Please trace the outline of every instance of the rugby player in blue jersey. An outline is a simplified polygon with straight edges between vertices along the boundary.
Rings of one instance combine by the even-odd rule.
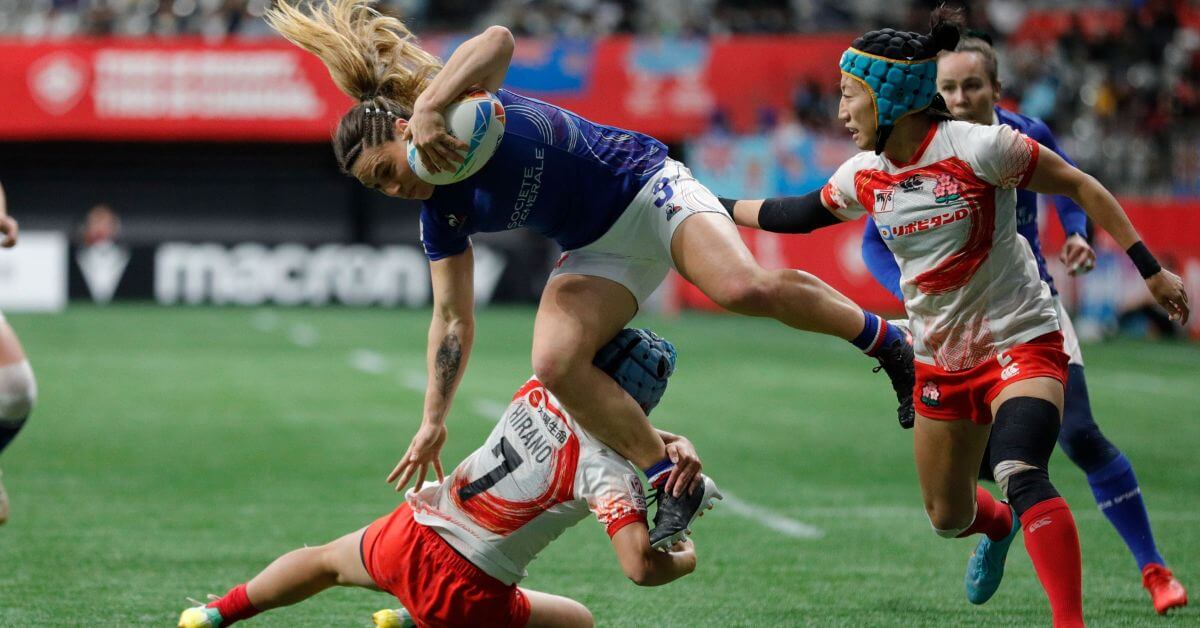
[[[266,15],[273,29],[322,59],[340,89],[358,101],[340,120],[332,143],[341,168],[366,186],[396,197],[422,200],[421,237],[431,267],[434,313],[428,336],[428,384],[421,427],[389,478],[399,488],[415,477],[418,490],[430,468],[442,478],[439,453],[446,439],[446,418],[474,339],[472,234],[525,227],[555,240],[564,250],[544,290],[535,323],[532,356],[534,373],[585,429],[645,471],[660,498],[651,537],[655,547],[667,547],[682,536],[707,496],[689,493],[675,480],[664,444],[634,399],[591,363],[593,355],[628,323],[672,267],[721,306],[741,314],[774,318],[794,328],[840,336],[879,360],[898,396],[900,419],[912,421],[913,352],[902,332],[864,310],[811,274],[793,270],[765,270],[756,263],[721,204],[682,164],[667,157],[667,147],[653,137],[591,122],[563,109],[501,88],[516,44],[508,30],[496,25],[460,45],[444,64],[420,48],[403,22],[372,10],[369,0],[335,0],[310,4],[306,11],[281,2]],[[507,117],[505,136],[486,166],[462,183],[435,187],[415,177],[406,156],[410,141],[426,165],[435,171],[453,167],[465,145],[447,133],[442,110],[466,91],[481,88],[496,94]]]
[[[1137,563],[1157,613],[1187,605],[1187,592],[1167,567],[1155,543],[1140,489],[1129,460],[1099,429],[1092,414],[1079,344],[1068,314],[1064,310],[1045,263],[1038,235],[1038,194],[1029,190],[1017,190],[1017,230],[1030,243],[1042,278],[1050,287],[1059,315],[1065,351],[1070,357],[1064,409],[1058,442],[1068,457],[1085,473],[1099,507],[1123,539]],[[937,88],[956,118],[987,125],[1003,124],[1024,133],[1070,162],[1043,121],[997,107],[1001,87],[995,51],[987,40],[975,36],[962,39],[953,53],[944,53],[938,60]],[[1096,257],[1087,239],[1087,218],[1082,208],[1067,196],[1052,197],[1059,220],[1067,237],[1059,258],[1073,274],[1091,271]],[[878,282],[903,301],[899,285],[900,269],[872,219],[868,217],[863,236],[862,251],[865,262]],[[985,464],[983,474],[992,474]],[[981,543],[991,543],[985,536]]]

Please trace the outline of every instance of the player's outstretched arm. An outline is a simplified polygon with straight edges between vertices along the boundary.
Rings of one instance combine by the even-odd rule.
[[[1186,323],[1190,313],[1187,296],[1181,279],[1170,271],[1162,268],[1141,239],[1116,198],[1093,177],[1072,166],[1051,150],[1040,147],[1036,165],[1027,187],[1035,192],[1068,196],[1081,206],[1092,220],[1111,235],[1121,248],[1129,254],[1157,302],[1166,309],[1172,318]]]
[[[693,543],[688,539],[676,544],[668,553],[652,549],[649,540],[648,528],[645,523],[636,522],[624,526],[611,537],[611,542],[624,572],[631,581],[640,586],[657,586],[668,583],[691,573],[696,568],[696,557]]]
[[[421,426],[403,457],[386,479],[396,483],[396,491],[402,490],[415,474],[416,490],[420,489],[431,467],[440,482],[444,476],[440,460],[440,451],[447,435],[445,423],[454,394],[462,377],[473,343],[475,329],[473,295],[473,249],[468,246],[463,253],[430,262],[433,297],[433,315],[429,331],[427,351],[427,365],[428,379]]]
[[[464,42],[451,55],[444,66],[415,101],[413,114],[405,133],[405,138],[413,142],[423,161],[432,171],[452,170],[452,165],[463,161],[457,150],[464,150],[468,147],[447,132],[442,111],[466,91],[477,86],[493,92],[500,88],[509,67],[515,47],[515,41],[510,31],[502,26],[491,26],[482,33]]]
[[[825,205],[819,189],[801,196],[796,196],[749,200],[718,199],[737,225],[779,233],[808,233],[820,228],[837,224],[842,221]]]

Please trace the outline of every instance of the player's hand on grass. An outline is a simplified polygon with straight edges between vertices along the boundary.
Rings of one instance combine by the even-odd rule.
[[[470,146],[448,133],[445,117],[441,111],[427,108],[418,108],[410,119],[403,138],[414,146],[419,154],[422,162],[430,172],[455,171],[464,157],[457,151],[466,151]]]
[[[1094,250],[1083,236],[1078,234],[1071,234],[1066,240],[1060,253],[1059,259],[1066,267],[1071,275],[1085,274],[1094,268],[1096,256]]]
[[[445,425],[433,425],[424,421],[401,460],[387,477],[387,482],[396,482],[395,491],[402,491],[412,477],[416,478],[414,489],[420,491],[432,466],[439,482],[444,481],[444,474],[440,460],[440,451],[447,438],[447,431]]]
[[[667,445],[666,449],[668,457],[675,465],[669,474],[665,487],[666,493],[679,498],[685,493],[689,494],[700,486],[702,463],[693,445],[685,436],[675,436]]]
[[[18,238],[19,230],[19,226],[16,220],[10,216],[0,216],[0,246],[6,248],[10,248],[16,245]]]
[[[1168,270],[1164,269],[1146,279],[1147,286],[1159,305],[1166,309],[1171,319],[1178,321],[1182,324],[1186,324],[1190,314],[1190,308],[1188,302],[1188,297],[1181,278]]]

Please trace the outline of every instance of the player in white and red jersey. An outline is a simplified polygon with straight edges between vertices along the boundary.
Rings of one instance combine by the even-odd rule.
[[[842,57],[840,118],[863,151],[843,164],[821,190],[802,197],[756,201],[722,201],[739,224],[781,232],[802,232],[871,214],[899,265],[903,295],[913,330],[916,365],[914,450],[926,511],[937,535],[950,538],[984,533],[987,537],[970,560],[967,586],[973,601],[987,600],[999,585],[1007,548],[1023,525],[1025,545],[1051,604],[1055,626],[1082,626],[1081,563],[1077,531],[1069,509],[1048,479],[1047,465],[1059,429],[1068,361],[1053,301],[1027,241],[1016,236],[1015,187],[1071,197],[1130,254],[1158,302],[1183,321],[1190,313],[1180,277],[1162,269],[1143,243],[1114,197],[1093,179],[1035,141],[1006,126],[953,121],[936,89],[936,57],[941,50],[953,50],[959,39],[956,12],[940,8],[929,36],[883,28],[858,38]],[[990,465],[1010,505],[998,502],[975,481],[991,433]]]
[[[32,369],[16,333],[0,311],[0,453],[12,442],[26,422],[36,399],[37,388]],[[17,221],[8,215],[4,189],[0,186],[0,248],[11,248],[18,243],[19,229]],[[0,525],[5,524],[9,517],[9,501],[4,485],[0,481]]]
[[[646,516],[647,507],[637,469],[580,427],[535,377],[521,387],[483,446],[466,458],[443,482],[410,491],[400,508],[369,525],[324,546],[299,549],[282,556],[246,584],[238,585],[210,604],[185,610],[178,625],[185,628],[225,626],[272,608],[294,604],[334,585],[358,586],[392,592],[405,608],[377,614],[377,622],[396,625],[397,613],[407,619],[398,625],[439,626],[591,626],[592,616],[582,604],[564,597],[518,588],[530,561],[565,530],[592,514],[606,529],[625,574],[638,585],[651,586],[667,583],[694,571],[696,560],[691,541],[684,539],[665,552],[651,549]],[[597,365],[649,409],[656,405],[674,368],[674,347],[646,330],[626,330],[597,354]],[[671,482],[680,482],[701,499],[700,511],[721,497],[711,480],[699,473],[700,462],[688,440],[659,430],[677,467]]]

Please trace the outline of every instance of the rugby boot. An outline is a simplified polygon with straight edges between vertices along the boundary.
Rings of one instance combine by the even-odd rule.
[[[222,625],[223,618],[216,608],[199,605],[187,609],[182,612],[178,624],[178,628],[217,628]]]
[[[965,580],[967,600],[973,604],[982,604],[988,601],[998,589],[1002,579],[1008,551],[1020,528],[1020,520],[1009,506],[1013,521],[1009,535],[998,541],[993,541],[984,534],[968,561]]]
[[[897,417],[902,429],[912,429],[915,419],[915,413],[913,403],[913,393],[915,382],[914,354],[910,338],[906,332],[905,338],[894,340],[891,344],[881,348],[874,356],[880,364],[872,372],[884,370],[889,378],[898,401]]]
[[[651,501],[657,501],[657,508],[654,518],[654,527],[649,533],[651,545],[654,549],[667,550],[691,532],[691,526],[698,517],[702,516],[704,511],[713,508],[713,501],[724,497],[713,480],[702,474],[703,480],[702,484],[698,489],[677,498],[672,496],[664,489],[655,486]]]
[[[376,628],[415,628],[416,624],[407,610],[401,607],[394,609],[383,609],[378,611],[372,615],[372,619]]]
[[[1158,614],[1165,615],[1169,609],[1180,608],[1187,605],[1187,592],[1181,583],[1175,578],[1170,570],[1161,564],[1151,563],[1146,565],[1142,572],[1143,576],[1143,587],[1149,592],[1155,609]]]

